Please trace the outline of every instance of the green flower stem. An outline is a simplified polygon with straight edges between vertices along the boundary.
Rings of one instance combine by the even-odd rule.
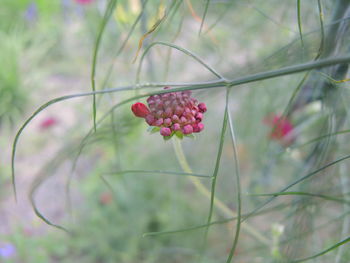
[[[193,174],[191,167],[190,167],[184,154],[180,140],[174,137],[173,141],[173,145],[175,153],[180,165],[184,171],[184,172]],[[246,222],[241,226],[245,231],[254,237],[261,242],[269,246],[271,242],[257,230]],[[210,192],[203,184],[199,179],[195,177],[190,177],[191,182],[200,193],[210,200],[211,196]],[[214,202],[216,207],[222,212],[226,215],[232,217],[236,217],[237,213],[226,206],[221,200],[214,196]]]

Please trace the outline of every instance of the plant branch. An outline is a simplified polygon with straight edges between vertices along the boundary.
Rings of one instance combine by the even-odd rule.
[[[182,169],[187,173],[193,173],[191,168],[186,159],[184,152],[183,152],[181,143],[179,139],[175,138],[173,141],[173,145],[176,156]],[[258,240],[266,245],[270,245],[270,241],[265,237],[257,230],[253,227],[246,223],[241,225],[243,229]],[[194,177],[190,177],[191,182],[202,195],[209,199],[211,198],[211,194],[209,190],[205,187],[199,179]],[[221,200],[216,197],[214,197],[215,206],[224,214],[231,217],[236,217],[237,213],[226,206]]]

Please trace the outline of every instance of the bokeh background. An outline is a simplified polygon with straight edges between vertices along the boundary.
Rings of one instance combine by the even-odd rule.
[[[43,263],[68,262],[100,263],[119,262],[231,262],[252,263],[281,262],[350,262],[349,237],[350,230],[349,139],[349,32],[350,2],[342,0],[294,1],[164,0],[1,0],[0,7],[0,262]],[[147,123],[132,114],[131,105],[137,101],[145,103],[148,96],[129,101],[111,111],[115,105],[135,96],[163,90],[162,86],[189,88],[208,84],[209,88],[194,89],[191,95],[208,106],[203,122],[206,128],[192,138],[164,140],[159,133],[149,133]],[[15,200],[11,175],[11,156],[16,133],[40,106],[50,101],[48,105],[27,123],[18,140],[14,162],[17,196]],[[250,76],[258,76],[262,80],[232,86],[228,95],[225,85],[209,86],[218,79],[206,66],[219,72],[224,80],[237,80]],[[97,128],[94,132],[92,96],[79,96],[92,90],[92,77],[97,91],[129,87],[123,91],[112,90],[96,96]],[[263,72],[277,72],[282,68],[300,67],[304,63],[309,63],[309,69],[266,79]],[[345,59],[320,69],[316,63],[329,59]],[[208,227],[210,199],[215,197],[214,208]],[[50,100],[67,95],[74,95],[55,103]],[[217,179],[213,195],[213,175]]]

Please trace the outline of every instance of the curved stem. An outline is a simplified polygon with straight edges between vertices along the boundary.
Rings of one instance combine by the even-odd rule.
[[[183,151],[181,143],[179,139],[175,138],[171,141],[173,141],[173,145],[175,153],[180,165],[184,171],[184,172],[188,173],[192,173],[192,169],[188,163]],[[261,242],[267,245],[270,245],[270,241],[265,237],[256,229],[245,222],[242,227],[245,231],[254,237]],[[203,184],[199,179],[195,177],[189,178],[191,182],[196,188],[199,192],[209,199],[211,198],[211,193]],[[237,213],[225,205],[221,200],[216,197],[214,197],[215,206],[222,212],[226,215],[232,217],[236,217]]]
[[[229,107],[229,103],[228,105],[228,119],[230,134],[231,135],[232,147],[234,154],[235,176],[236,181],[237,203],[237,221],[236,226],[233,243],[229,253],[229,255],[226,262],[230,263],[236,250],[240,233],[241,223],[241,215],[242,207],[241,192],[240,171],[239,164],[237,147],[236,146],[236,139],[232,118]],[[227,96],[229,96],[229,89],[227,89]]]

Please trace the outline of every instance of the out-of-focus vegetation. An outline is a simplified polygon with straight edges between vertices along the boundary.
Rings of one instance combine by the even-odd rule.
[[[162,0],[49,0],[2,0],[0,14],[0,262],[84,262],[88,263],[129,262],[277,262],[349,262],[349,190],[348,161],[349,35],[350,2],[343,0],[296,1]],[[164,92],[163,86],[193,90],[193,96],[208,105],[204,120],[205,129],[193,139],[185,138],[180,142],[176,137],[165,142],[159,133],[150,134],[146,123],[132,114],[130,107],[136,101],[146,102],[149,93]],[[92,79],[95,91],[106,93],[96,95],[96,132],[94,126],[92,92]],[[12,167],[19,203],[14,204],[11,180]]]

